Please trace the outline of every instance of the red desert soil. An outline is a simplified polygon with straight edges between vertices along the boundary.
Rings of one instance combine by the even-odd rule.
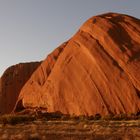
[[[40,120],[29,123],[25,123],[14,125],[6,125],[4,126],[0,124],[0,139],[3,140],[139,140],[140,138],[140,121],[92,121],[88,122],[82,121],[79,122],[75,121],[38,121]]]
[[[30,63],[22,63],[9,67],[4,73],[0,79],[0,114],[11,113],[16,103],[18,97],[21,90],[21,89],[30,77],[32,74],[40,64],[40,62],[32,62]]]
[[[97,114],[106,115],[111,113],[116,114],[126,113],[127,114],[133,113],[137,114],[140,110],[140,37],[140,20],[133,17],[121,14],[111,13],[101,15],[92,17],[83,24],[75,35],[70,40],[63,44],[55,50],[44,60],[24,86],[21,91],[16,105],[16,109],[24,107],[25,108],[46,108],[48,112],[54,112],[59,111],[65,114],[86,115],[93,115]]]

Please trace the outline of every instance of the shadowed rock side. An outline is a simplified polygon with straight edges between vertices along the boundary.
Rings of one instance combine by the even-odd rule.
[[[31,75],[36,69],[40,64],[40,62],[33,62],[31,63],[21,63],[10,67],[5,71],[0,80],[0,114],[10,113],[13,109],[15,105],[21,89],[23,86],[27,81],[30,77]]]
[[[19,101],[22,102],[23,107],[28,108],[39,107],[46,108],[48,112],[54,112],[59,111],[65,114],[86,115],[94,115],[98,113],[102,115],[106,115],[110,113],[116,114],[125,113],[135,113],[139,112],[140,108],[140,75],[139,71],[140,67],[140,20],[126,15],[111,13],[106,14],[93,17],[83,24],[79,31],[66,43],[57,49],[43,61],[39,68],[37,69],[23,88],[20,94],[17,104],[17,109]],[[64,49],[59,49],[62,47]]]

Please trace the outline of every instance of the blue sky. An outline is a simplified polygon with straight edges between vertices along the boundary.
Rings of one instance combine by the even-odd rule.
[[[5,69],[11,65],[21,62],[39,61],[45,58],[53,49],[57,47],[62,43],[70,38],[86,20],[92,16],[107,12],[117,12],[126,14],[134,16],[140,19],[140,0],[0,0],[0,75],[3,73]]]

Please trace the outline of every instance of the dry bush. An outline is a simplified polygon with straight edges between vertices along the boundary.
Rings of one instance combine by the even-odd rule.
[[[0,117],[0,123],[5,124],[13,124],[11,125],[22,123],[33,121],[35,120],[35,117],[34,117],[27,115],[20,115],[6,114],[8,115],[4,115]]]

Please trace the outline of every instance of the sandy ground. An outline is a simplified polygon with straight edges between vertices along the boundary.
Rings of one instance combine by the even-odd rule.
[[[140,120],[128,121],[45,121],[37,120],[39,121],[35,121],[27,123],[14,125],[0,125],[0,140],[140,140]]]

